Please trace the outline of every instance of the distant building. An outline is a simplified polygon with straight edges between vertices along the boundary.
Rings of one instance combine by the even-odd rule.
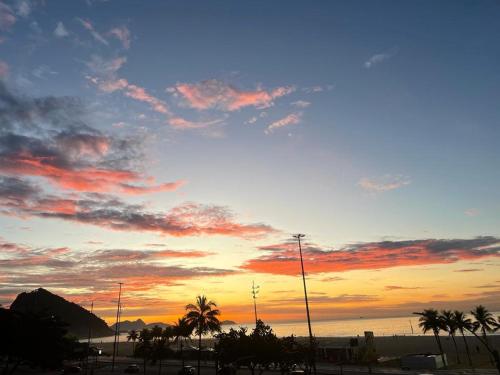
[[[366,331],[364,334],[364,338],[350,338],[348,343],[344,345],[333,345],[318,348],[318,357],[319,359],[333,363],[372,363],[377,362],[377,354],[375,346],[374,334],[370,331]]]

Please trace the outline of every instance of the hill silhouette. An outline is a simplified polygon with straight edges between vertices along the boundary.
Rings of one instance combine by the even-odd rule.
[[[10,307],[11,310],[27,313],[31,312],[38,313],[44,313],[57,316],[64,322],[68,324],[68,333],[76,336],[80,338],[87,337],[89,325],[90,325],[93,337],[97,337],[110,336],[114,334],[113,330],[108,327],[104,320],[80,306],[42,288],[29,292],[24,292],[18,295]]]
[[[134,321],[126,320],[120,322],[120,327],[119,327],[121,332],[128,332],[132,330],[140,331],[141,330],[147,326],[145,322],[141,319],[138,319]],[[113,330],[115,329],[115,324],[113,324],[109,327]]]

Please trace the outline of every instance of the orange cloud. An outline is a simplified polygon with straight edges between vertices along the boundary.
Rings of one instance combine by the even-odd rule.
[[[98,87],[102,91],[110,93],[116,91],[124,91],[124,95],[138,101],[148,103],[154,111],[163,114],[171,114],[167,104],[163,101],[147,92],[145,88],[130,83],[125,79],[121,78],[121,79],[114,78],[108,79],[101,79],[96,77],[88,76],[87,79]]]
[[[177,237],[207,235],[219,235],[246,238],[258,238],[277,231],[271,226],[259,223],[249,224],[238,223],[230,210],[223,206],[205,205],[190,202],[174,207],[165,213],[147,212],[142,205],[130,205],[112,196],[106,196],[102,194],[87,194],[77,199],[61,198],[44,195],[40,189],[21,179],[0,177],[0,207],[4,207],[3,214],[25,217],[34,216],[48,218],[54,218],[105,227],[113,230],[153,232]]]
[[[452,263],[462,260],[474,260],[486,257],[500,257],[500,239],[495,237],[479,237],[472,239],[465,239],[443,240],[438,239],[371,243],[354,245],[338,250],[332,250],[322,249],[313,245],[304,245],[303,252],[306,271],[311,274],[316,273],[341,272],[355,270],[388,268],[402,266],[409,266]],[[288,242],[271,246],[260,247],[268,254],[245,262],[241,268],[256,272],[285,275],[296,275],[300,273],[300,267],[297,244]]]
[[[194,84],[182,83],[177,84],[173,89],[174,93],[183,97],[189,107],[201,110],[211,109],[212,108],[227,111],[234,111],[246,107],[251,106],[259,108],[266,108],[273,105],[273,101],[278,98],[289,94],[295,90],[293,87],[279,87],[269,91],[261,89],[247,91],[241,90],[218,80],[213,79]]]

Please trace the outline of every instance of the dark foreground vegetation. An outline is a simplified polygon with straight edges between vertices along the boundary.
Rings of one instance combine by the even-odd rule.
[[[2,366],[1,375],[13,374],[20,365],[43,369],[57,369],[61,367],[64,360],[79,359],[86,353],[86,347],[78,342],[74,337],[67,336],[66,325],[56,316],[37,313],[24,313],[17,311],[0,308],[0,324],[2,336],[0,343],[0,362]]]

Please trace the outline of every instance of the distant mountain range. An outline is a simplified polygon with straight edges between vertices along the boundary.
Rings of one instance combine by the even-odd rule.
[[[58,316],[62,321],[68,324],[68,333],[81,338],[87,337],[90,323],[92,337],[102,337],[114,335],[115,323],[109,327],[105,321],[95,315],[82,307],[42,288],[29,292],[24,292],[18,295],[9,308],[13,310],[23,312],[42,312]],[[164,329],[171,324],[160,322],[155,322],[146,324],[141,318],[134,321],[126,320],[120,322],[120,332],[128,332],[132,330],[140,331],[144,328],[151,328],[157,325]],[[236,325],[236,322],[229,320],[223,320],[220,325]]]
[[[68,301],[42,288],[40,288],[28,293],[24,292],[18,295],[10,307],[11,310],[22,312],[34,312],[38,313],[42,312],[57,316],[64,322],[68,324],[68,333],[78,337],[83,338],[88,336],[89,324],[91,328],[92,337],[100,337],[113,335],[114,331],[107,326],[106,322],[87,310],[77,304]]]
[[[134,321],[126,320],[120,322],[119,328],[120,332],[128,332],[132,330],[140,331],[144,328],[148,328],[149,329],[157,325],[161,327],[163,329],[171,325],[161,322],[157,322],[146,324],[142,319],[138,319]],[[115,330],[115,328],[116,324],[113,324],[109,327],[113,330]]]

